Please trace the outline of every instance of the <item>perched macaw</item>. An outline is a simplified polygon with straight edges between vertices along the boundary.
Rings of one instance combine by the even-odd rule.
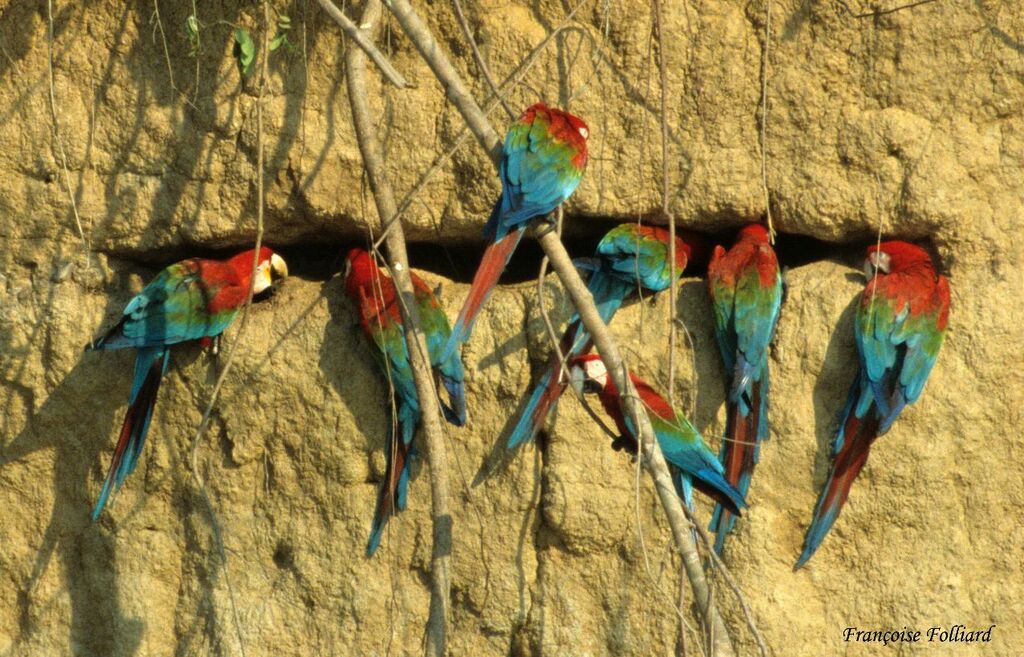
[[[833,462],[806,535],[803,551],[794,568],[799,568],[811,558],[834,523],[847,499],[852,484],[866,462],[870,447],[877,437],[886,433],[906,405],[918,399],[937,358],[947,328],[950,298],[948,279],[937,273],[927,251],[904,241],[888,241],[868,248],[865,266],[867,284],[858,307],[855,322],[855,337],[859,353],[859,370],[851,388],[832,450]]]
[[[725,479],[723,466],[705,442],[699,432],[682,413],[676,410],[648,384],[636,375],[629,373],[641,401],[647,409],[651,423],[665,458],[674,469],[674,482],[680,495],[689,508],[693,509],[691,486],[723,505],[737,516],[746,505],[743,494]],[[614,448],[637,452],[637,439],[630,420],[623,415],[618,391],[599,356],[594,353],[577,357],[570,362],[570,382],[579,395],[588,392],[597,393],[604,409],[613,419],[621,435],[613,443]]]
[[[87,351],[132,348],[137,350],[129,407],[122,426],[106,479],[92,514],[94,522],[98,518],[111,493],[119,489],[125,479],[135,468],[148,430],[161,380],[168,366],[171,347],[176,344],[196,340],[208,341],[219,336],[232,322],[247,299],[255,254],[252,248],[225,261],[196,258],[184,260],[165,268],[128,303],[118,324],[86,346]],[[287,276],[286,262],[266,246],[260,250],[252,292],[258,294],[270,288],[275,280]]]
[[[783,295],[782,279],[776,255],[769,242],[767,229],[761,224],[750,224],[741,230],[733,247],[727,253],[721,245],[715,248],[708,270],[708,286],[714,310],[716,336],[730,382],[728,391],[726,433],[720,449],[720,459],[725,467],[726,479],[746,497],[753,471],[759,459],[760,441],[768,439],[768,398],[769,388],[768,349],[779,316]],[[721,553],[727,535],[735,523],[734,517],[717,504],[709,527],[716,532],[715,551]]]
[[[379,493],[366,552],[371,557],[379,546],[385,524],[392,514],[405,509],[411,461],[415,453],[412,442],[421,414],[401,316],[398,292],[391,278],[381,272],[368,252],[354,247],[347,255],[346,292],[359,307],[360,323],[365,334],[377,347],[378,362],[394,391],[401,440],[396,440],[390,422],[385,443],[387,461],[385,479]],[[442,360],[441,354],[451,330],[446,315],[428,285],[414,273],[410,272],[414,288],[414,298],[425,335],[432,369],[448,391],[449,405],[441,405],[448,422],[461,426],[465,420],[464,374],[460,356],[456,353]]]
[[[549,214],[571,196],[582,178],[587,161],[587,139],[590,133],[584,121],[569,113],[537,103],[527,109],[509,129],[505,138],[499,172],[503,190],[484,229],[484,235],[493,240],[484,253],[445,350],[445,357],[458,350],[469,339],[476,317],[491,293],[531,220]]]
[[[662,228],[629,223],[616,226],[604,236],[598,245],[594,261],[585,266],[593,270],[587,284],[603,322],[608,323],[627,297],[637,293],[653,295],[669,288],[673,277],[678,279],[687,265],[690,247],[680,236],[675,237],[675,268],[669,266],[669,231]],[[561,362],[556,352],[550,359],[545,371],[520,414],[519,419],[508,439],[507,446],[511,449],[535,436],[568,384],[561,370]],[[590,335],[574,314],[562,338],[560,347],[568,362],[572,357],[589,352],[591,348]]]

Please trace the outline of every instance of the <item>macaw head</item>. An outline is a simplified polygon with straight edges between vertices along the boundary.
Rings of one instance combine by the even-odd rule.
[[[876,276],[902,272],[923,266],[932,269],[931,259],[927,251],[913,244],[906,242],[895,240],[867,247],[864,267],[865,275],[870,280]]]
[[[740,231],[738,235],[737,241],[745,239],[765,243],[769,242],[769,234],[767,228],[763,225],[759,223],[752,223],[743,227]]]
[[[274,252],[269,247],[262,247],[260,251],[260,259],[257,265],[256,272],[256,276],[253,286],[253,294],[259,294],[269,289],[278,281],[288,276],[288,271],[286,263],[282,257]]]
[[[571,361],[570,372],[570,384],[578,395],[582,395],[586,393],[601,393],[608,384],[608,372],[603,362],[597,354],[589,354],[575,358]]]
[[[277,281],[288,276],[287,265],[282,257],[277,254],[269,247],[263,246],[260,250],[253,283],[253,295],[266,291]],[[254,251],[250,249],[232,257],[227,263],[235,270],[237,277],[244,285],[248,282],[252,270]]]
[[[372,274],[376,269],[376,264],[373,260],[372,256],[364,249],[357,247],[350,249],[346,257],[345,269],[343,275],[348,289],[354,290],[364,285],[370,285],[372,278]]]

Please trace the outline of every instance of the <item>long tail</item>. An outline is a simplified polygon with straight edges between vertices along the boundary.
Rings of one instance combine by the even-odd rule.
[[[170,350],[162,347],[139,348],[136,358],[133,384],[129,402],[129,407],[122,426],[105,482],[91,516],[93,521],[97,520],[111,494],[120,488],[124,480],[135,468],[148,431],[160,383],[168,365]]]
[[[394,439],[394,432],[389,428],[386,443],[386,466],[385,477],[379,491],[366,551],[367,558],[372,557],[380,545],[384,528],[391,516],[406,508],[411,461],[415,453],[411,440],[412,424],[402,421],[402,439]],[[410,440],[403,439],[408,434]]]
[[[466,299],[440,359],[442,363],[456,353],[469,338],[478,313],[486,302],[520,241],[527,225],[523,224],[487,247],[476,272]]]
[[[719,457],[725,469],[725,477],[746,499],[754,469],[759,460],[760,441],[767,438],[767,404],[768,376],[766,367],[761,381],[755,381],[750,384],[750,400],[732,399],[728,401],[726,436],[721,445]],[[721,555],[726,537],[733,528],[736,517],[717,503],[708,529],[716,532],[715,551]]]
[[[862,417],[858,418],[855,411],[858,405],[859,395],[864,393],[860,385],[861,374],[855,382],[844,414],[845,418],[836,439],[836,445],[840,446],[832,464],[828,479],[818,500],[812,521],[808,528],[802,553],[793,569],[798,569],[810,559],[822,542],[837,518],[847,499],[851,486],[866,462],[871,445],[878,435],[879,423],[875,406],[871,404]]]
[[[511,449],[526,441],[532,440],[544,423],[547,416],[567,386],[567,382],[560,376],[560,364],[556,355],[550,359],[544,374],[534,389],[527,404],[520,413],[518,421],[508,439],[506,448]]]
[[[561,364],[556,353],[549,360],[544,373],[532,392],[527,404],[519,414],[519,418],[508,439],[507,447],[511,449],[526,441],[533,439],[544,423],[568,385],[568,381],[561,374]],[[591,277],[588,286],[603,321],[608,324],[625,299],[632,292],[633,286],[598,269]],[[578,317],[574,315],[561,339],[560,349],[568,361],[575,357],[590,352],[592,345],[589,334]]]
[[[719,472],[710,468],[703,468],[691,474],[693,487],[721,505],[732,514],[737,516],[741,515],[741,509],[746,507],[744,496]]]
[[[448,404],[442,403],[442,411],[446,420],[451,424],[458,426],[464,426],[467,420],[467,412],[464,381],[449,377],[441,373],[440,379],[448,394]]]
[[[693,493],[693,484],[691,478],[681,469],[671,465],[670,464],[669,468],[676,491],[682,502],[690,512],[691,517],[696,517],[696,510]],[[691,528],[691,535],[695,545],[698,541],[698,535],[695,526]]]

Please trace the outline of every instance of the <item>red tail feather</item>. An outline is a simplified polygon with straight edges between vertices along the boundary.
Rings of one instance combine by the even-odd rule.
[[[453,331],[453,336],[458,333],[460,342],[464,342],[469,336],[477,315],[498,281],[522,236],[525,226],[508,233],[503,239],[489,245],[484,253],[473,279],[472,284]]]
[[[824,493],[822,509],[835,509],[836,515],[845,503],[852,485],[867,460],[870,448],[876,438],[879,424],[874,406],[868,411],[864,418],[858,419],[851,411],[844,428],[844,445],[835,459],[828,487]]]

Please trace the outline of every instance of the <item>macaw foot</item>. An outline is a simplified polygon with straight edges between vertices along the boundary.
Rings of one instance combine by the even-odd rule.
[[[616,451],[625,451],[635,457],[637,456],[638,448],[636,441],[631,437],[624,436],[620,435],[612,441],[611,447]]]

